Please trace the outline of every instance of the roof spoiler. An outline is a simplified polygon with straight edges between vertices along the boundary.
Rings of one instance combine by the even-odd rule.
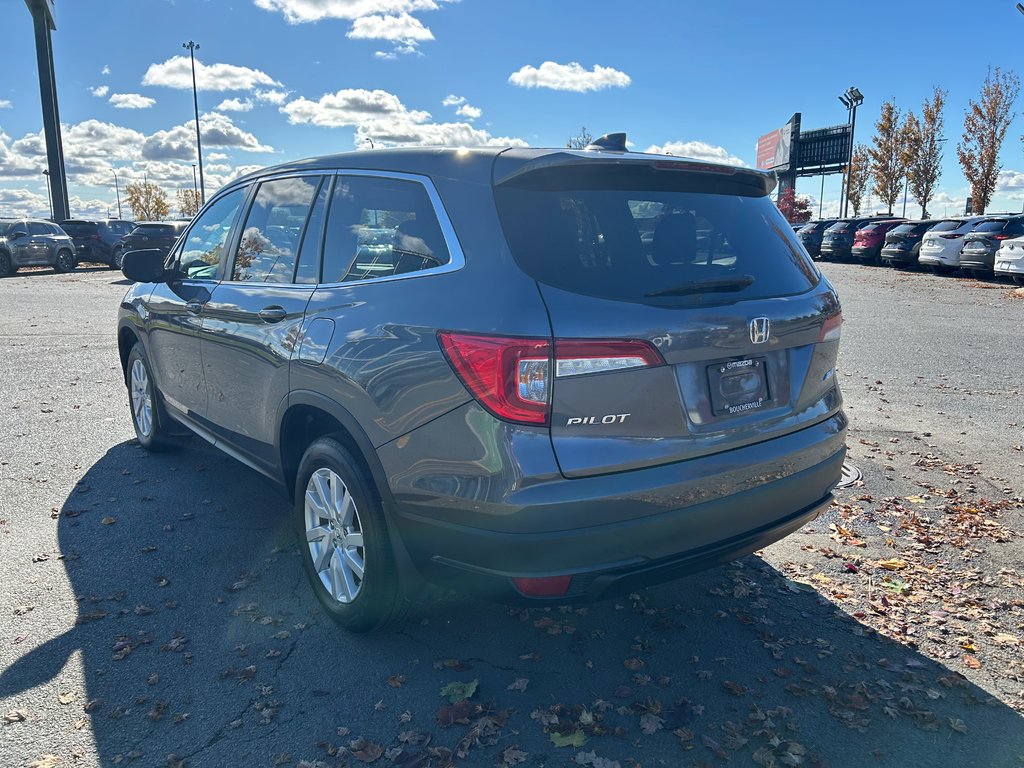
[[[604,135],[588,144],[584,149],[594,151],[610,151],[627,152],[627,134],[624,132],[618,132]]]

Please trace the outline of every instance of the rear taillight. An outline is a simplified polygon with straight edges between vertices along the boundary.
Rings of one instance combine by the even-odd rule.
[[[839,230],[834,230],[832,234],[841,234],[846,235],[844,234],[849,234],[849,230],[845,229],[841,229]]]
[[[91,236],[91,239],[95,240],[99,240],[101,239],[99,234],[95,234]]]
[[[530,338],[503,337],[447,332],[438,332],[439,343],[453,369],[465,386],[486,409],[499,418],[516,423],[548,425],[553,377],[566,377],[634,368],[662,365],[664,361],[657,349],[648,342],[637,340],[557,340]]]
[[[841,329],[843,320],[841,311],[840,312],[826,319],[821,328],[819,335],[818,342],[838,341],[841,336]]]
[[[964,233],[952,233],[950,234],[941,234],[940,237],[944,239],[952,240],[962,238]]]
[[[997,234],[993,235],[989,235],[989,239],[1000,241],[1010,238],[1010,234]]]
[[[556,597],[566,595],[573,579],[571,575],[564,576],[544,577],[515,577],[511,580],[515,586],[522,594],[532,597]]]

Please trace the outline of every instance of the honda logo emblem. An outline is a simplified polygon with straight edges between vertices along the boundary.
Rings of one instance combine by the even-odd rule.
[[[765,317],[751,319],[749,327],[749,334],[752,343],[757,344],[765,343],[769,340],[770,332],[770,323],[769,318]]]

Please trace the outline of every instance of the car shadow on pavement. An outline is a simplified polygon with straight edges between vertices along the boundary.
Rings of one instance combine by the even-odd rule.
[[[78,606],[72,628],[39,644],[47,629],[28,614],[18,619],[27,652],[0,673],[0,696],[17,708],[35,688],[62,675],[68,658],[81,652],[86,685],[38,749],[60,755],[63,728],[91,728],[99,765],[227,765],[322,764],[435,765],[590,764],[741,765],[888,766],[1012,766],[1024,755],[1024,718],[946,666],[871,631],[804,584],[795,584],[755,556],[692,577],[595,605],[522,609],[451,597],[426,608],[400,629],[358,637],[336,629],[320,610],[308,587],[288,521],[288,502],[261,477],[196,440],[183,451],[150,456],[133,441],[116,445],[88,470],[59,510],[59,548]],[[2,729],[16,746],[19,722]]]

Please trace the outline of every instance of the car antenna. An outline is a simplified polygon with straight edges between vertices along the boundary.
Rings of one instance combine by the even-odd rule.
[[[623,152],[627,151],[626,142],[626,132],[613,133],[606,134],[588,144],[584,149],[599,151],[599,150]]]

